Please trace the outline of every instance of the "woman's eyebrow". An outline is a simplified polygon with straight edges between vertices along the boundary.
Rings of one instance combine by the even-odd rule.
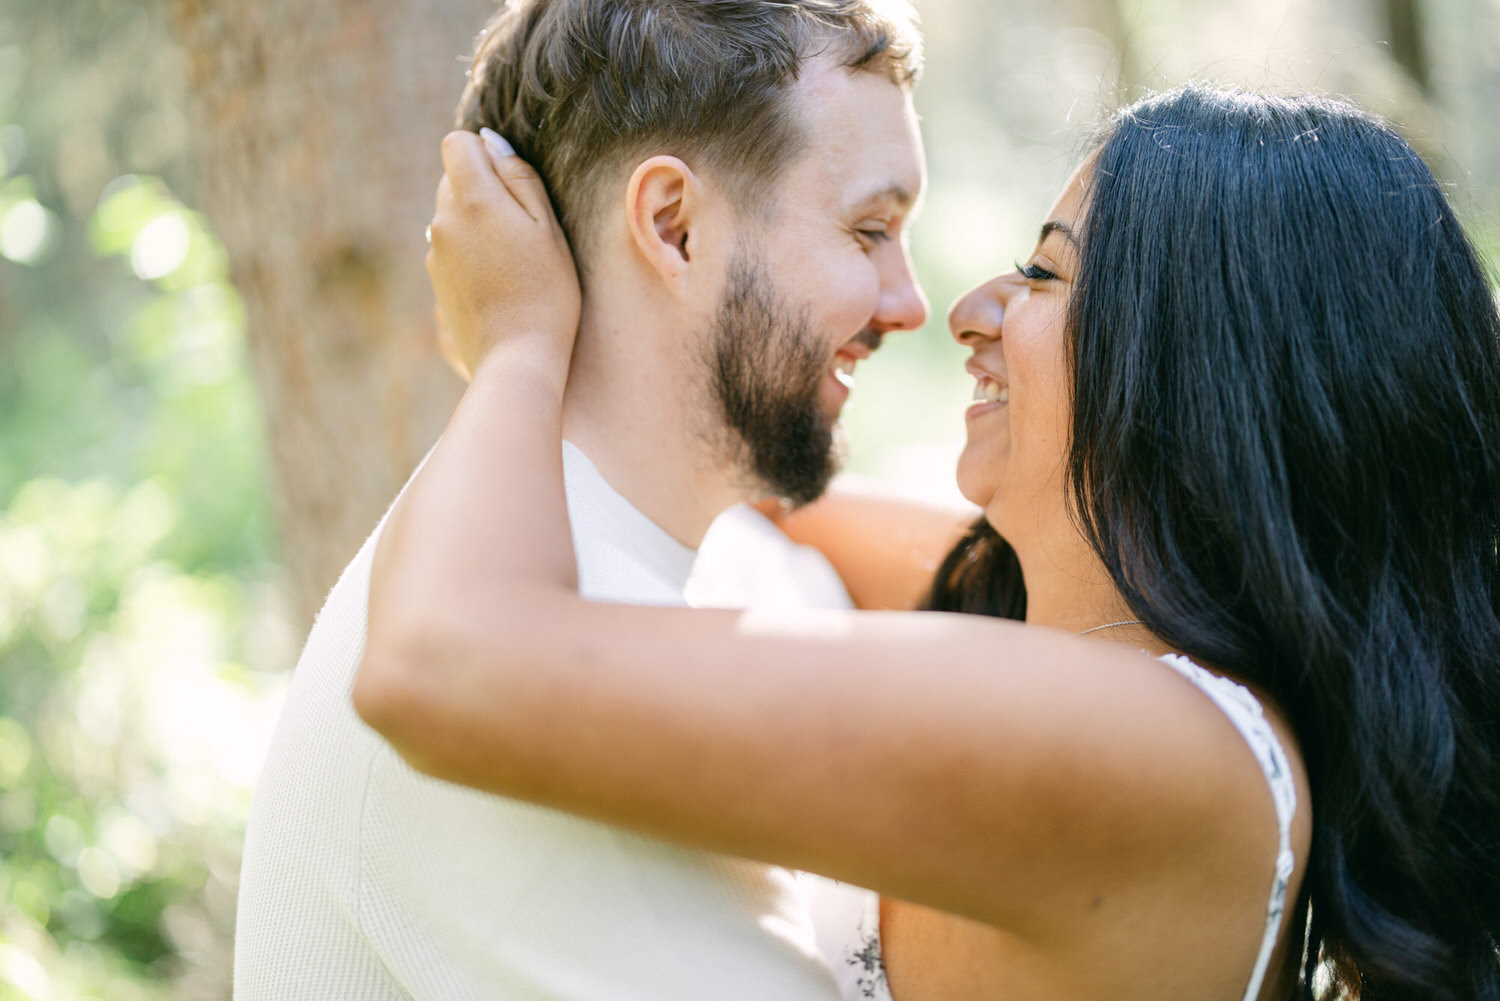
[[[1048,236],[1055,232],[1060,233],[1077,248],[1078,241],[1072,229],[1067,223],[1053,219],[1043,224],[1040,229],[1038,243],[1045,241]]]

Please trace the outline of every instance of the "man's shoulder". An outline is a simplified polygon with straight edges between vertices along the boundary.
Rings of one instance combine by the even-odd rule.
[[[574,524],[573,538],[579,577],[579,593],[588,600],[642,605],[673,606],[685,605],[682,582],[673,578],[646,559],[636,546],[597,528]]]

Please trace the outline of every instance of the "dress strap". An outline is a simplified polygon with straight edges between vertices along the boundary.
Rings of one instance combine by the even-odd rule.
[[[1285,910],[1288,889],[1295,862],[1290,842],[1290,830],[1297,803],[1296,787],[1287,756],[1275,732],[1266,719],[1260,702],[1248,689],[1228,679],[1211,673],[1185,657],[1169,654],[1158,658],[1208,695],[1235,726],[1251,749],[1266,778],[1274,803],[1278,832],[1278,853],[1262,943],[1245,996],[1245,1001],[1255,1001],[1261,989]]]

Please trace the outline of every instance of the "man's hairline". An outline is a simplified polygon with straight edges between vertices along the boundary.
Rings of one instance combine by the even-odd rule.
[[[579,192],[585,209],[584,218],[591,220],[590,233],[576,235],[574,253],[581,272],[585,267],[585,258],[592,257],[597,248],[591,245],[600,234],[611,203],[618,205],[630,178],[642,163],[657,156],[671,156],[682,160],[696,175],[715,179],[734,207],[737,221],[761,227],[775,222],[785,205],[778,183],[798,164],[805,161],[810,152],[805,141],[809,99],[790,96],[785,104],[795,116],[793,142],[794,152],[776,165],[774,175],[748,187],[776,192],[774,198],[757,199],[741,195],[730,171],[715,164],[709,159],[685,156],[683,152],[657,148],[624,156],[615,167],[604,172],[608,176],[595,179],[593,187],[603,190],[613,188],[617,197],[600,198],[600,192]],[[809,78],[804,68],[819,61],[832,63],[831,69],[841,69],[850,75],[866,73],[885,78],[909,99],[913,92],[915,79],[909,76],[899,78],[886,69],[842,61],[827,48],[816,50],[800,61],[797,75],[785,90],[796,92],[804,89]],[[859,197],[850,207],[872,200],[888,190],[884,189]],[[919,196],[917,192],[908,192],[907,208],[913,207]],[[903,186],[895,184],[887,187],[891,192]]]

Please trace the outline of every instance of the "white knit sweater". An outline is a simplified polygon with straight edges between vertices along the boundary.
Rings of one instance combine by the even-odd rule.
[[[430,779],[413,771],[351,708],[350,687],[365,641],[369,573],[378,527],[332,590],[303,651],[258,789],[245,845],[235,953],[235,995],[240,1001],[362,999],[553,1001],[837,1001],[839,993],[826,962],[818,954],[802,888],[792,874],[779,868],[683,849],[614,828]],[[564,445],[567,497],[584,596],[640,604],[678,604],[694,556],[612,490],[580,451]]]

